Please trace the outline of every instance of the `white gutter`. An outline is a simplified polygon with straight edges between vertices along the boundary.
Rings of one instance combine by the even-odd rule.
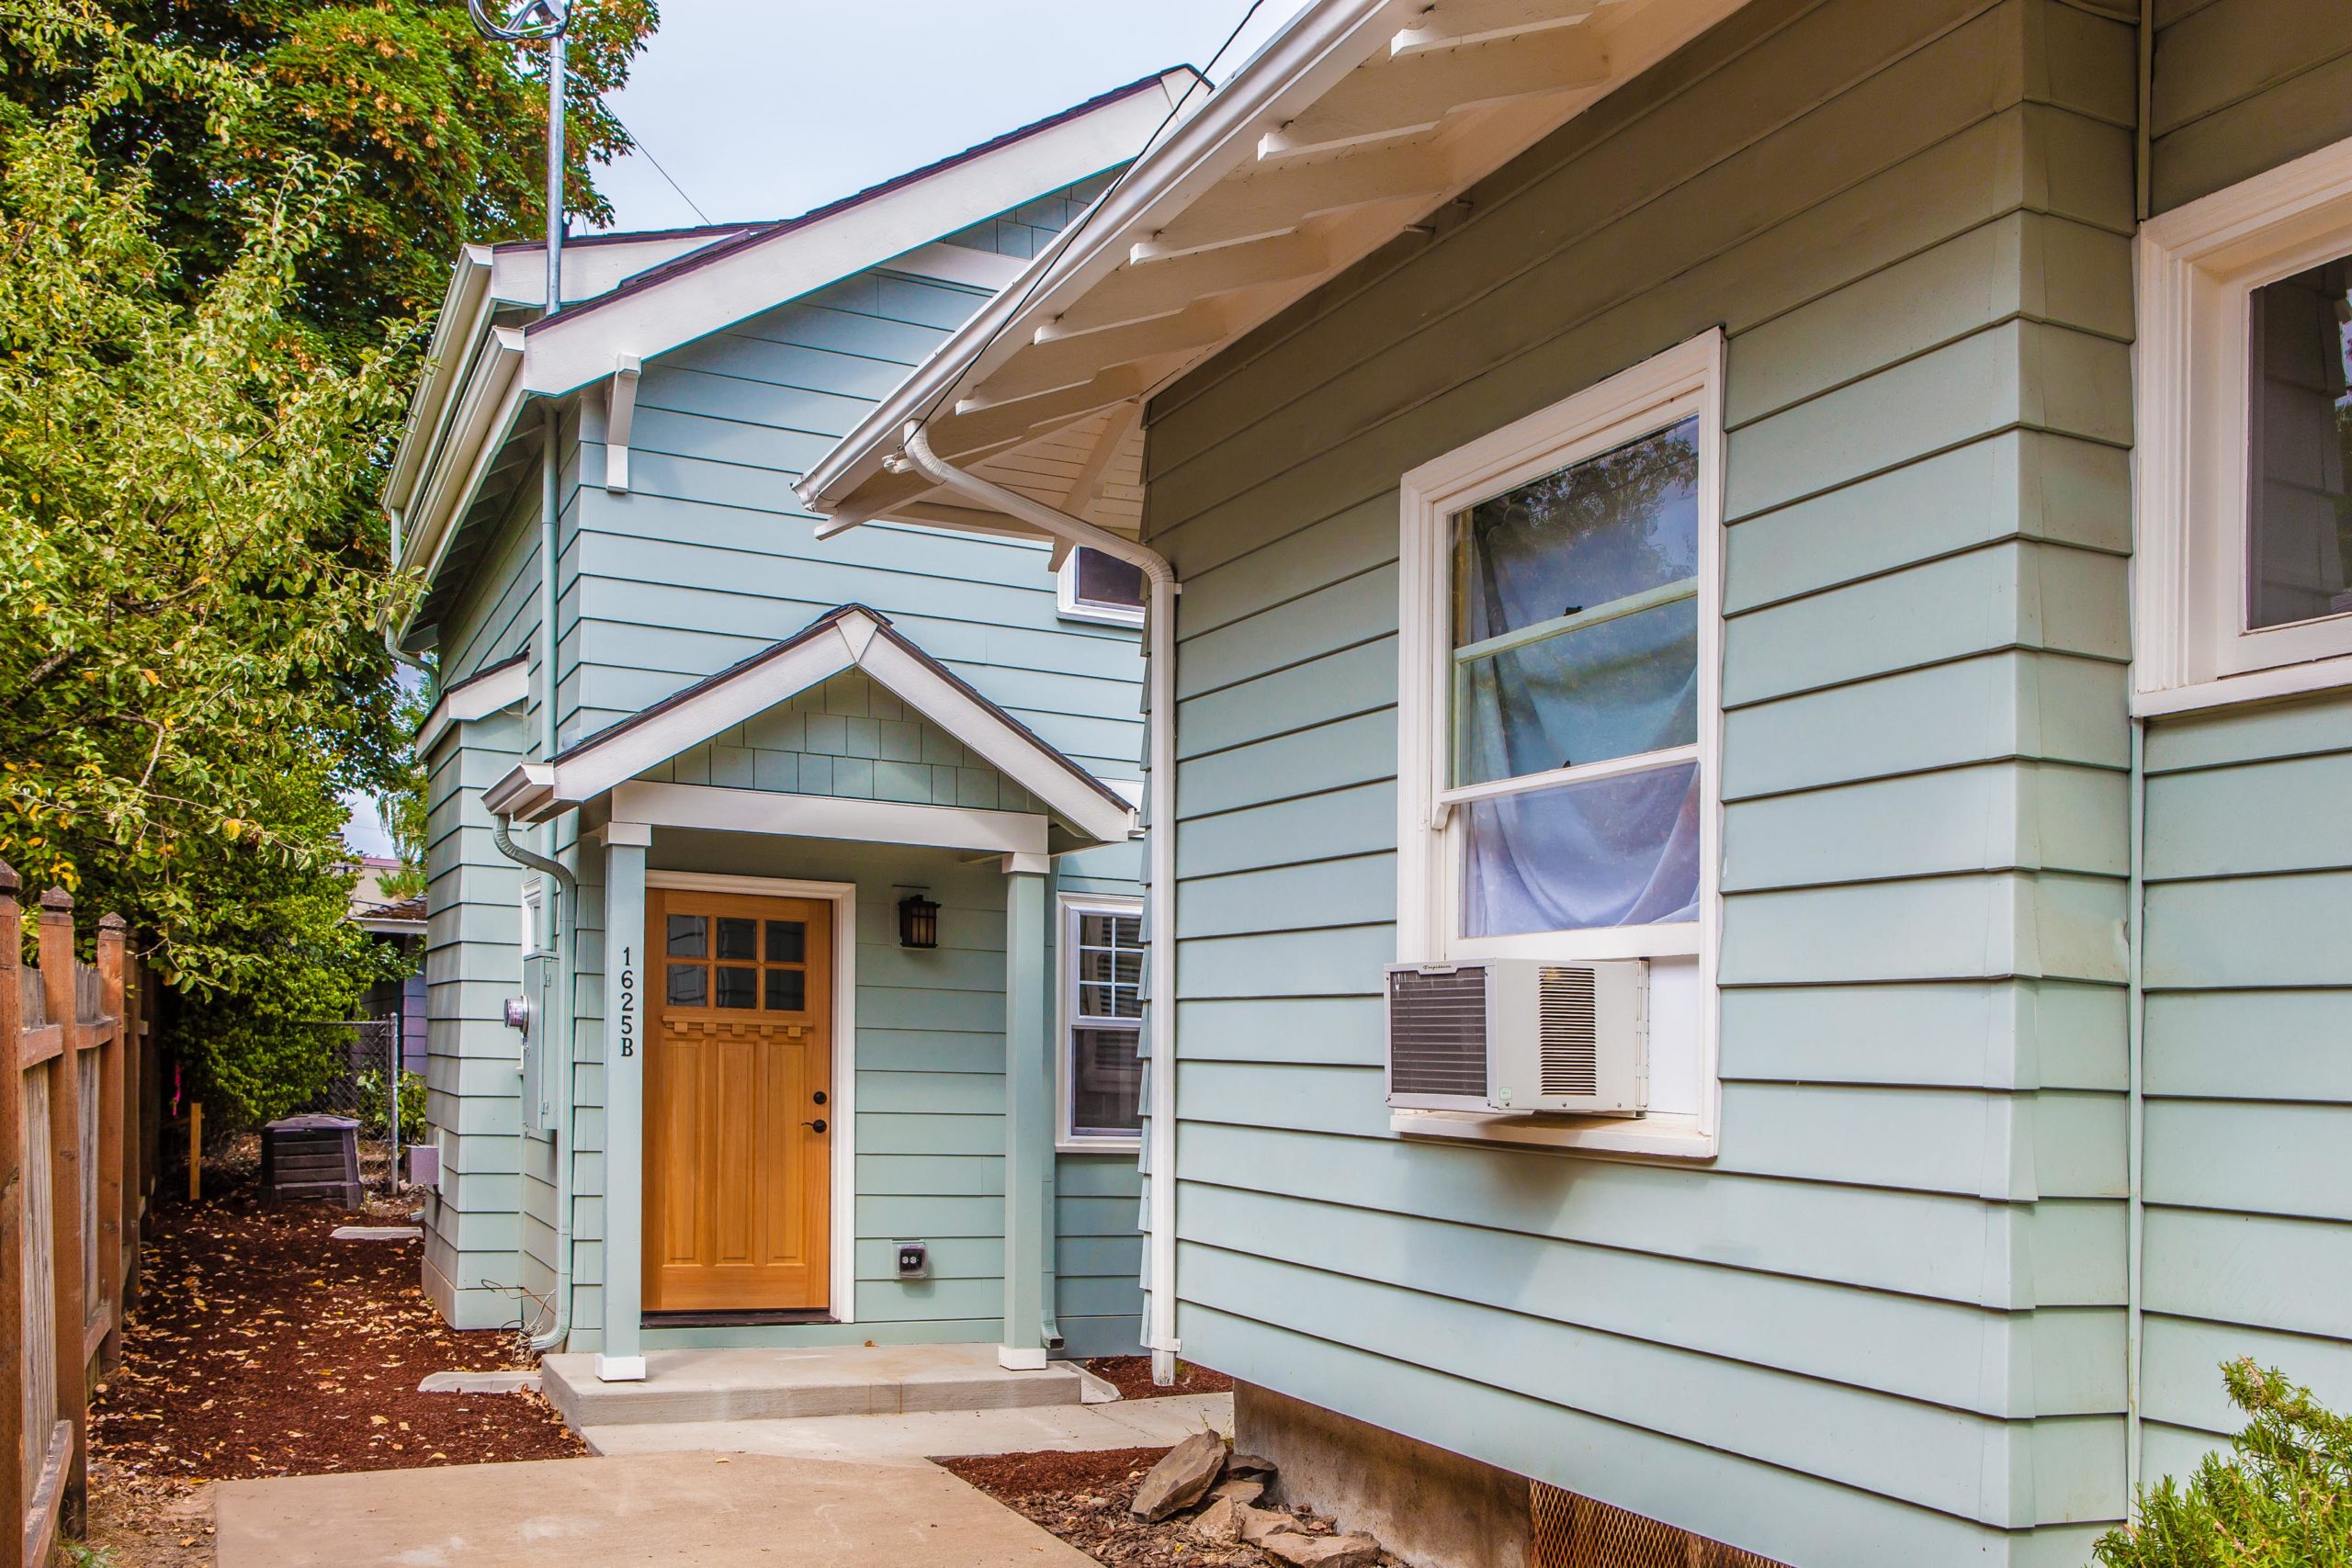
[[[1175,601],[1182,586],[1167,558],[1148,547],[944,462],[932,452],[921,423],[910,421],[902,431],[902,462],[939,484],[1072,545],[1094,548],[1140,569],[1148,580],[1148,919],[1150,1040],[1148,1138],[1150,1160],[1149,1312],[1144,1341],[1152,1353],[1154,1382],[1173,1384],[1179,1349],[1175,1309],[1176,1127],[1175,836],[1177,815],[1175,724]]]

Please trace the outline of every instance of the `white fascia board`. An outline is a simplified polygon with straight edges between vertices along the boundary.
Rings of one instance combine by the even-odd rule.
[[[663,827],[829,839],[865,843],[889,843],[1005,854],[1045,854],[1048,821],[1040,814],[771,792],[718,786],[633,782],[616,787],[612,801],[615,819]]]
[[[875,638],[859,660],[867,673],[1045,803],[1072,827],[1101,843],[1123,842],[1129,837],[1136,819],[1133,808],[1091,786],[1037,741],[888,638]]]
[[[734,239],[758,225],[745,224],[729,228],[616,238],[571,237],[563,248],[565,301],[586,301],[611,291],[635,276],[681,258],[705,247]],[[491,293],[499,303],[537,308],[545,304],[545,243],[524,242],[499,245],[492,254]]]
[[[419,381],[385,484],[381,503],[390,512],[406,512],[430,457],[439,449],[456,394],[465,377],[469,351],[484,332],[494,303],[490,288],[493,252],[487,246],[466,245],[455,265],[427,348],[427,374]]]
[[[419,727],[413,748],[418,758],[428,755],[444,732],[456,724],[478,721],[527,700],[530,674],[526,660],[516,659],[475,678],[461,682],[446,691]]]
[[[523,357],[522,333],[514,328],[492,327],[473,362],[449,423],[408,516],[401,566],[423,564],[427,583],[436,576],[455,532],[455,524],[475,499],[481,482],[519,415],[523,396],[518,376]]]
[[[1130,245],[1223,177],[1237,162],[1255,159],[1258,140],[1319,96],[1427,6],[1417,0],[1320,0],[1211,96],[1204,107],[1143,156],[1079,230],[1046,246],[1023,272],[1020,286],[1001,291],[812,468],[795,491],[811,511],[826,515],[895,452],[902,425],[968,379],[974,381],[1034,337],[1035,325],[1052,321],[1072,300],[1126,260]]]
[[[524,385],[532,395],[565,395],[609,372],[616,351],[650,357],[880,264],[1136,156],[1167,116],[1177,90],[1164,80],[1160,92],[1137,91],[1082,116],[1056,124],[905,186],[875,195],[825,217],[753,242],[636,293],[546,321],[529,334]]]

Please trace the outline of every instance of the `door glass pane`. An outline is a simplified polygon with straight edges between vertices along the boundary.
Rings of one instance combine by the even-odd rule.
[[[1469,803],[1463,869],[1462,934],[1474,937],[1691,920],[1697,918],[1701,804],[1697,764],[1682,763],[1624,775],[1563,785]]]
[[[765,923],[766,962],[797,964],[805,962],[806,949],[806,925],[799,921],[769,920]]]
[[[2347,360],[2352,357],[2352,258],[2342,258],[2255,290],[2251,310],[2250,478],[2246,625],[2255,629],[2352,612],[2352,490],[2346,469],[2352,467],[2352,399],[2347,399]]]
[[[1129,1028],[1083,1028],[1072,1031],[1072,1131],[1079,1135],[1128,1135],[1140,1131],[1139,1099],[1141,1067],[1138,1056],[1138,1031]]]
[[[667,951],[670,956],[699,958],[707,956],[707,919],[701,916],[671,914],[667,918]]]
[[[756,984],[758,972],[755,968],[721,966],[715,969],[716,982],[716,1006],[725,1009],[752,1009],[756,1007]]]
[[[765,1008],[773,1011],[802,1011],[806,1010],[806,974],[803,970],[772,968],[765,971]]]
[[[695,1007],[707,1005],[707,970],[700,965],[673,964],[667,966],[666,999],[671,1005]]]
[[[1697,573],[1698,427],[1695,418],[1544,476],[1454,515],[1452,643],[1457,649],[1694,581]],[[1696,735],[1696,594],[1464,662],[1454,699],[1453,783],[1468,784],[1689,744]]]
[[[721,918],[717,920],[717,958],[756,963],[757,956],[758,922],[751,919]]]

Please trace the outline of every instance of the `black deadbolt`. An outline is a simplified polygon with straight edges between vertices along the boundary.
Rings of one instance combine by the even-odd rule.
[[[813,1103],[820,1106],[827,1103],[827,1094],[822,1089],[813,1092],[812,1099]]]

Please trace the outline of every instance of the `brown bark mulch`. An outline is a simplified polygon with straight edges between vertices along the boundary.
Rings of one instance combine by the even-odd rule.
[[[1151,1381],[1151,1359],[1148,1354],[1091,1358],[1081,1364],[1116,1386],[1123,1399],[1141,1399],[1179,1394],[1229,1393],[1233,1381],[1225,1374],[1188,1362],[1179,1360],[1177,1382],[1168,1387],[1159,1387]]]
[[[124,1360],[102,1386],[90,1416],[94,1461],[127,1484],[406,1468],[581,1455],[585,1449],[537,1394],[419,1394],[418,1381],[434,1371],[506,1369],[520,1365],[513,1335],[450,1330],[420,1291],[421,1241],[334,1241],[329,1234],[341,1224],[406,1224],[413,1201],[353,1214],[322,1202],[261,1205],[249,1173],[235,1172],[218,1197],[164,1204],[155,1214],[161,1233],[142,1258],[143,1293],[124,1337]]]

